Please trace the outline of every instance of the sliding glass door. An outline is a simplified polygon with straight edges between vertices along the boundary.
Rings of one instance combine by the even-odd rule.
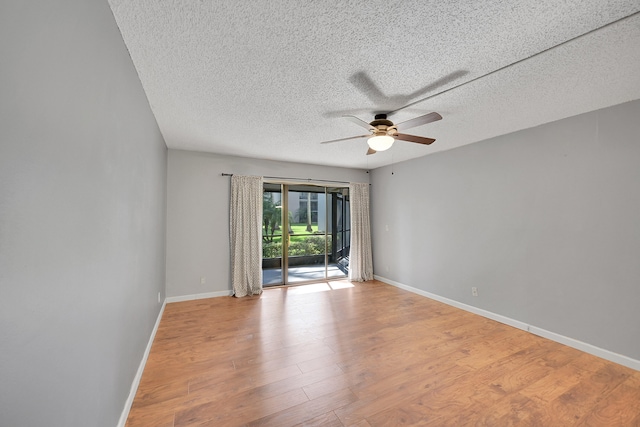
[[[331,250],[329,253],[329,262],[335,264],[339,270],[346,275],[348,275],[350,242],[350,212],[349,205],[348,188],[335,188],[329,191],[333,205],[331,210],[333,227],[332,228]]]
[[[283,220],[283,192],[282,185],[265,183],[263,193],[262,243],[263,255],[262,265],[263,271],[263,286],[282,284],[284,267],[283,262],[283,238],[282,227],[286,226]],[[288,233],[284,233],[285,241]]]
[[[334,277],[345,277],[348,273],[348,258],[350,241],[348,188],[308,185],[278,184],[264,183],[263,212],[263,286],[294,284],[322,280]]]

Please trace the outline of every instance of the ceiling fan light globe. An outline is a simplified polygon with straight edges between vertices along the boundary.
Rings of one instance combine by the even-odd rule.
[[[368,144],[370,148],[376,151],[384,151],[388,149],[392,146],[394,142],[394,138],[390,136],[386,135],[380,136],[375,136],[368,139]]]

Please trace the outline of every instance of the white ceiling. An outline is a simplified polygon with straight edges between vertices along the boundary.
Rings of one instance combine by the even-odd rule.
[[[258,158],[369,169],[449,149],[559,119],[640,98],[640,0],[535,0],[435,1],[321,0],[312,2],[261,0],[248,2],[236,0],[108,0],[168,147]],[[320,145],[321,141],[360,135],[367,132],[340,116],[350,113],[370,122],[376,112],[391,111],[436,94],[389,117],[397,123],[436,110],[444,119],[406,132],[437,139],[430,147],[397,140],[389,151],[366,157],[366,139]]]

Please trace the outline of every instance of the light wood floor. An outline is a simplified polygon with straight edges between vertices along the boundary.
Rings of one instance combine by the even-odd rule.
[[[389,426],[412,425],[441,426],[640,426],[640,373],[528,333],[379,282],[351,283],[343,281],[325,284],[267,290],[259,297],[226,297],[167,304],[126,426],[180,427],[189,426]]]

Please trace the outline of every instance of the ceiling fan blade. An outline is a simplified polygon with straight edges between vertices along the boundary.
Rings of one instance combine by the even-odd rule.
[[[417,136],[413,135],[403,134],[397,133],[399,134],[394,135],[395,138],[401,140],[417,143],[422,144],[429,145],[435,141],[435,139]]]
[[[441,115],[435,112],[434,112],[421,116],[396,124],[397,128],[408,129],[414,127],[420,126],[425,124],[437,121],[442,119]]]
[[[371,149],[373,148],[368,148],[366,155],[371,155],[376,153],[378,151]]]
[[[341,117],[349,120],[357,125],[369,130],[374,130],[376,129],[369,124],[369,123],[362,120],[357,117],[349,115],[345,115]]]
[[[362,135],[358,136],[350,137],[338,139],[326,141],[321,142],[320,144],[325,144],[332,143],[336,142],[349,140],[363,138],[369,137],[372,135]]]

